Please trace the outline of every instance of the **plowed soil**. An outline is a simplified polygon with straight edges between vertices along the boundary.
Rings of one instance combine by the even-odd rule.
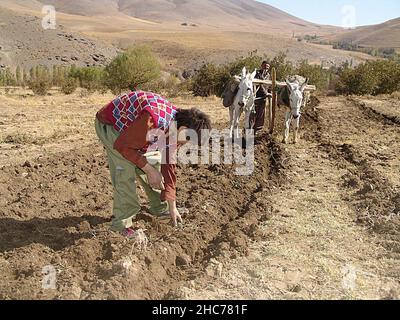
[[[167,221],[149,216],[144,196],[142,213],[137,216],[136,224],[143,229],[149,241],[146,248],[107,230],[111,218],[112,190],[105,154],[95,137],[93,127],[93,113],[112,97],[83,98],[74,96],[65,103],[65,97],[56,95],[39,101],[29,95],[12,94],[4,97],[0,107],[4,110],[0,125],[2,155],[0,173],[0,299],[159,299],[213,297],[208,291],[210,280],[219,285],[217,297],[236,297],[227,288],[232,284],[220,282],[227,273],[235,275],[235,264],[252,255],[259,245],[268,246],[281,232],[290,234],[290,230],[274,229],[274,217],[279,216],[283,193],[290,193],[294,188],[307,190],[307,178],[293,177],[301,161],[295,158],[298,146],[281,144],[281,125],[274,137],[264,133],[257,139],[255,147],[255,172],[250,176],[235,176],[233,165],[196,165],[180,166],[178,172],[178,206],[184,209],[184,224],[178,228],[171,227]],[[321,104],[317,99],[304,111],[301,147],[326,158],[332,171],[343,173],[337,181],[337,196],[352,209],[355,217],[350,223],[372,237],[376,237],[385,249],[386,257],[399,262],[399,154],[400,129],[397,123],[386,116],[366,109],[358,100],[342,98],[324,98]],[[183,106],[196,104],[212,114],[215,127],[226,128],[227,110],[221,107],[219,100],[194,100],[180,98],[175,102]],[[56,289],[43,288],[44,268],[51,265],[56,271]],[[391,269],[391,290],[397,290],[400,271]],[[299,203],[290,203],[293,214],[301,210]],[[312,259],[312,249],[305,247],[303,254]],[[290,292],[301,292],[301,288],[291,286]],[[51,107],[52,113],[43,116],[43,111]],[[307,166],[318,158],[306,158]],[[54,121],[61,118],[65,120],[54,126]],[[272,294],[269,298],[281,298],[280,294]],[[258,288],[259,297],[263,297],[263,289]],[[268,259],[258,263],[268,265]],[[315,280],[314,286],[324,285]],[[242,293],[239,298],[249,297]],[[300,241],[292,237],[289,241]]]

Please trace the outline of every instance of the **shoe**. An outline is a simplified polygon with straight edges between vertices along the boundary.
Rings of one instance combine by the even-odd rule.
[[[124,229],[121,233],[121,235],[129,239],[133,239],[136,235],[137,230],[136,230],[131,227],[129,228]]]

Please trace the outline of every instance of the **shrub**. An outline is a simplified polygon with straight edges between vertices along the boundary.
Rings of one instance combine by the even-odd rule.
[[[126,52],[117,56],[105,69],[106,85],[114,94],[119,94],[125,90],[132,90],[137,86],[139,87],[156,80],[160,75],[160,65],[156,58],[148,47],[144,46],[141,46],[130,49]]]
[[[105,72],[104,68],[100,67],[92,66],[94,67],[88,67],[80,68],[72,67],[70,71],[69,77],[75,78],[75,79],[79,80],[80,87],[86,89],[90,92],[99,91],[104,88]]]
[[[76,79],[72,77],[69,77],[62,83],[61,88],[61,92],[67,95],[69,95],[75,92],[78,86],[77,80]]]
[[[180,95],[184,90],[185,92],[185,87],[187,84],[187,82],[181,82],[179,78],[174,75],[168,75],[162,79],[158,80],[155,84],[150,85],[150,91],[159,92],[169,97],[176,97]]]
[[[42,96],[46,95],[51,87],[51,84],[49,80],[47,79],[36,79],[32,81],[30,81],[30,83],[29,88],[32,90],[35,95],[39,95]]]
[[[12,86],[16,84],[16,79],[9,69],[4,69],[6,70],[0,70],[0,86]]]
[[[378,94],[390,94],[400,89],[400,63],[393,61],[380,60],[373,62],[373,69],[377,76],[378,80],[378,85],[375,89],[375,91],[371,93],[375,95]]]
[[[203,65],[193,78],[191,82],[191,86],[190,88],[194,95],[197,96],[206,97],[211,95],[216,94],[220,91],[220,87],[224,85],[224,78],[229,78],[229,74],[226,74],[223,67],[219,67],[211,63]]]
[[[239,58],[225,65],[220,66],[210,63],[203,65],[191,80],[190,90],[197,96],[209,96],[214,94],[220,97],[224,90],[226,84],[231,80],[233,76],[241,74],[241,70],[245,67],[251,72],[260,67],[263,60],[266,60],[270,62],[271,66],[275,67],[277,71],[277,80],[283,80],[295,71],[293,64],[286,60],[286,55],[281,52],[278,56],[271,60],[266,59],[261,56],[255,55],[254,51],[246,57]]]
[[[309,83],[317,86],[318,91],[324,91],[327,89],[331,71],[327,70],[324,70],[321,66],[315,65],[311,65],[305,60],[301,62],[297,68],[295,73],[309,79]]]
[[[278,55],[271,60],[271,67],[275,67],[278,81],[283,81],[289,76],[295,74],[295,69],[293,65],[290,61],[287,60],[287,56],[285,53],[281,52]]]
[[[255,69],[259,69],[263,60],[266,60],[262,57],[257,55],[254,55],[254,53],[251,53],[248,57],[245,57],[239,58],[230,63],[226,66],[226,73],[230,75],[234,75],[241,74],[243,67],[245,67],[252,73]]]
[[[352,94],[361,95],[370,94],[374,95],[381,94],[389,94],[400,89],[400,64],[394,61],[382,60],[375,61],[371,61],[361,64],[354,68],[350,68],[346,66],[340,70],[336,86],[336,91],[341,94]]]
[[[34,73],[34,77],[32,77],[29,81],[29,87],[33,92],[34,94],[43,96],[47,94],[52,85],[52,81],[51,76],[48,69],[45,67],[36,66]]]

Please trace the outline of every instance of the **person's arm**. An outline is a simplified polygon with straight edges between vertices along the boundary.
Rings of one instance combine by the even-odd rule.
[[[162,181],[162,177],[159,171],[157,170],[147,162],[146,158],[141,151],[148,143],[147,138],[148,131],[154,128],[154,122],[151,116],[148,112],[145,112],[135,120],[117,139],[114,144],[114,149],[118,151],[122,156],[144,171],[148,178],[149,185],[155,189],[163,190]]]
[[[178,221],[181,223],[183,223],[183,220],[178,210],[176,205],[176,201],[168,201],[169,209],[169,211],[173,225],[176,227],[178,226]]]
[[[176,201],[176,184],[177,180],[176,175],[176,165],[174,164],[162,164],[161,167],[161,173],[164,179],[164,190],[162,191],[161,198],[162,201]]]
[[[165,189],[161,192],[161,201],[168,201],[169,211],[173,225],[176,226],[178,225],[178,221],[182,223],[182,218],[177,208],[176,201],[176,187],[177,183],[176,170],[176,164],[171,160],[174,156],[170,154],[171,150],[166,150],[164,154],[163,163],[161,166],[161,172],[163,176],[164,180],[164,185]]]

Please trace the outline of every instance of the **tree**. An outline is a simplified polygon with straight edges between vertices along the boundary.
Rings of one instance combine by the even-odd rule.
[[[36,68],[34,67],[32,67],[29,72],[30,76],[30,81],[34,80],[36,76],[36,73],[35,72]]]
[[[16,82],[17,86],[21,86],[22,84],[22,74],[20,66],[18,65],[16,69],[16,73],[15,76],[16,78]]]
[[[16,80],[14,74],[8,69],[4,69],[6,70],[0,70],[0,85],[3,86],[12,86],[16,85]]]
[[[28,75],[25,69],[23,69],[23,73],[22,78],[23,76],[22,81],[22,86],[24,89],[28,81]]]
[[[293,74],[294,74],[294,69],[293,64],[289,61],[287,61],[287,56],[284,52],[280,52],[277,56],[272,59],[271,63],[271,67],[275,67],[276,68],[277,80],[283,81],[289,76]]]
[[[128,51],[117,56],[105,69],[105,85],[115,94],[119,94],[125,90],[134,90],[134,89],[159,78],[161,73],[161,68],[159,63],[149,48],[145,46],[140,46],[128,50]]]

